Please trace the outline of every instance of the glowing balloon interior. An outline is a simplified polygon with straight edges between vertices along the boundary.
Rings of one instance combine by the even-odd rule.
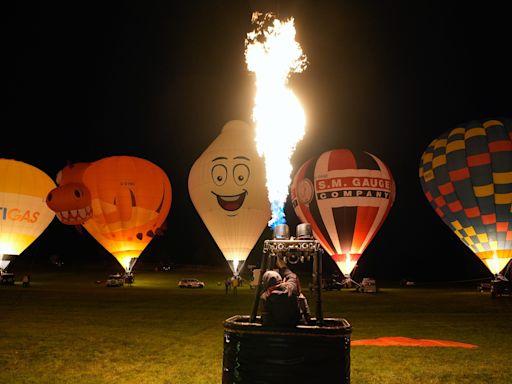
[[[75,225],[80,224],[108,251],[114,256],[127,272],[131,271],[141,253],[156,235],[162,233],[162,226],[170,209],[172,196],[171,184],[166,174],[159,167],[147,160],[130,156],[113,156],[90,163],[79,163],[68,166],[59,173],[59,187],[49,194],[47,200],[48,206],[55,210],[60,220],[65,224]]]
[[[243,121],[234,120],[227,123],[223,128],[220,135],[215,139],[194,163],[190,171],[188,182],[189,195],[197,211],[228,263],[232,271],[235,275],[239,273],[247,257],[262,233],[271,215],[265,186],[264,161],[257,155],[252,128]]]
[[[8,159],[0,159],[0,270],[5,269],[15,256],[20,255],[49,225],[55,215],[46,205],[45,198],[49,191],[54,188],[55,184],[47,174],[35,167],[20,161]]]
[[[338,149],[322,153],[318,158],[307,160],[295,174],[291,187],[291,197],[295,212],[301,221],[311,223],[314,236],[336,263],[343,274],[350,275],[358,260],[381,226],[387,216],[395,198],[395,184],[389,168],[376,156],[366,152],[357,152],[346,149]]]
[[[473,121],[445,133],[431,143],[422,155],[419,171],[420,182],[426,197],[435,211],[465,245],[469,247],[485,264],[493,274],[498,274],[512,258],[512,124],[510,120]]]

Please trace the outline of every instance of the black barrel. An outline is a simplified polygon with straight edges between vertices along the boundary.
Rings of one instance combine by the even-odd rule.
[[[224,321],[224,350],[222,384],[274,384],[291,383],[298,384],[327,383],[350,384],[350,344],[351,326],[345,319],[331,318],[324,319],[321,326],[315,325],[315,319],[312,320],[312,325],[302,325],[292,328],[285,328],[263,327],[259,322],[249,323],[249,316],[236,315]]]

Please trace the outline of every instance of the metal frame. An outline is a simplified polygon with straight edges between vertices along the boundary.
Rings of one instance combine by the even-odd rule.
[[[321,293],[322,285],[322,261],[323,249],[318,240],[306,239],[291,239],[282,240],[265,240],[263,248],[261,263],[261,270],[258,278],[253,306],[249,322],[254,323],[256,320],[262,288],[261,283],[263,274],[273,266],[278,258],[289,264],[293,264],[313,260],[313,269],[312,278],[315,296],[316,312],[316,322],[318,326],[323,324],[323,317]]]

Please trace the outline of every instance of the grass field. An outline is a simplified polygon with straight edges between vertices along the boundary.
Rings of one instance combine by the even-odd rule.
[[[225,294],[222,282],[226,275],[218,272],[176,270],[168,272],[137,272],[135,285],[109,289],[96,281],[102,274],[64,272],[48,274],[33,274],[30,288],[23,288],[19,282],[14,286],[0,286],[0,383],[121,383],[218,384],[221,379],[223,344],[223,320],[236,314],[250,314],[255,292],[246,285],[238,289],[238,295]],[[347,318],[353,328],[352,339],[398,336],[450,340],[479,345],[477,349],[355,346],[351,349],[351,384],[376,383],[472,383],[510,384],[512,375],[512,298],[491,299],[489,293],[481,293],[469,288],[383,288],[376,294],[364,294],[346,290],[323,293],[324,316]],[[205,289],[179,289],[176,284],[181,277],[196,277],[206,282]],[[306,292],[314,311],[314,299]]]

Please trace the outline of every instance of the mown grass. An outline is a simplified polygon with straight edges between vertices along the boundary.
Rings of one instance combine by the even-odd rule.
[[[177,270],[169,272],[143,272],[136,274],[135,285],[118,288],[108,288],[94,281],[99,277],[89,274],[56,273],[34,275],[30,288],[0,286],[0,383],[124,383],[215,384],[221,381],[223,342],[223,320],[235,314],[250,314],[255,292],[246,285],[238,289],[238,295],[224,294],[223,273]],[[378,294],[361,294],[346,290],[323,293],[324,316],[347,318],[353,328],[352,339],[399,336],[453,340],[478,345],[478,349],[353,346],[351,352],[351,382],[355,384],[376,383],[492,383],[509,384],[512,373],[510,358],[512,347],[512,298],[491,299],[488,293],[480,293],[473,289],[414,289],[382,288]],[[176,282],[183,277],[196,277],[205,281],[206,289],[179,289]],[[306,292],[314,310],[314,299]]]

